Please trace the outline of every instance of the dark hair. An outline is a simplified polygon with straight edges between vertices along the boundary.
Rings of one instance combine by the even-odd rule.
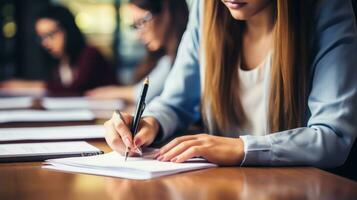
[[[156,14],[158,14],[162,12],[163,4],[164,3],[163,0],[130,0],[130,4],[131,3],[137,6],[139,6],[138,7],[148,11],[155,15]]]
[[[65,40],[64,50],[69,57],[70,64],[73,64],[76,60],[81,52],[81,51],[85,46],[85,39],[83,35],[75,23],[74,17],[70,11],[66,8],[61,6],[56,5],[56,6],[52,5],[45,8],[37,14],[36,18],[36,22],[41,19],[47,18],[56,21],[61,28],[62,28],[66,35]]]
[[[139,65],[138,70],[135,76],[135,80],[140,80],[154,68],[161,57],[168,54],[171,58],[173,63],[176,57],[177,50],[188,21],[188,16],[189,14],[188,7],[185,0],[131,0],[128,2],[140,8],[151,12],[154,16],[163,13],[164,9],[168,10],[170,22],[168,23],[171,28],[167,28],[167,31],[163,38],[165,46],[157,51],[153,52],[148,51],[147,55],[141,64]]]

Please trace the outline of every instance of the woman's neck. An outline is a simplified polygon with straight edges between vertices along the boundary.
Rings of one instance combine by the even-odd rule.
[[[245,33],[254,38],[262,38],[262,37],[271,35],[274,25],[273,5],[274,4],[270,3],[269,4],[255,15],[249,19],[245,21],[246,27]]]
[[[69,57],[66,55],[64,55],[60,60],[60,64],[63,65],[68,65],[69,63]]]
[[[255,68],[259,66],[264,60],[268,54],[272,47],[272,34],[274,26],[274,22],[273,9],[272,2],[244,23],[247,25],[246,26],[243,32],[242,45],[243,46],[242,53],[242,59],[240,64],[242,69],[246,70],[250,70]]]

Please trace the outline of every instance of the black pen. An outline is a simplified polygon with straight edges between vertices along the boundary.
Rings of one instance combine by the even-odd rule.
[[[142,89],[140,98],[138,103],[137,104],[135,113],[134,118],[132,122],[130,130],[134,137],[137,132],[140,120],[146,105],[145,101],[147,92],[148,90],[149,83],[149,79],[147,77],[144,81],[143,87]],[[127,146],[125,154],[125,162],[127,159],[129,151]],[[140,152],[140,149],[136,149],[139,150]]]

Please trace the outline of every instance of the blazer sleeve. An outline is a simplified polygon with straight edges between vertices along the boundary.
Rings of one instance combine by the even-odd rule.
[[[180,43],[177,56],[174,64],[165,82],[165,85],[163,91],[160,96],[153,99],[148,105],[143,115],[155,117],[159,121],[161,128],[161,134],[155,141],[160,142],[170,137],[176,130],[185,128],[190,124],[199,119],[200,86],[199,55],[199,43],[200,27],[199,22],[201,17],[200,12],[201,0],[193,1],[193,5],[191,9],[188,25]]]
[[[337,167],[344,163],[355,140],[357,132],[357,39],[356,24],[350,0],[325,0],[320,2],[317,6],[315,14],[315,26],[313,38],[313,55],[312,68],[311,91],[308,97],[308,107],[311,114],[306,127],[274,133],[263,136],[242,136],[245,152],[245,157],[241,165],[310,165],[324,168]]]

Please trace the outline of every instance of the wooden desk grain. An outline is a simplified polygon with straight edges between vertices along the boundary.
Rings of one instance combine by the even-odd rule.
[[[140,181],[80,174],[73,174],[41,169],[41,163],[21,163],[11,164],[0,164],[0,199],[12,200],[23,199],[34,200],[43,199],[94,200],[101,199],[122,200],[143,199],[147,200],[182,199],[204,200],[217,199],[225,200],[234,199],[256,199],[260,200],[269,199],[340,199],[357,199],[357,183],[315,168],[307,167],[254,168],[216,168],[185,173],[144,181]],[[110,151],[104,140],[89,142],[107,152]]]

